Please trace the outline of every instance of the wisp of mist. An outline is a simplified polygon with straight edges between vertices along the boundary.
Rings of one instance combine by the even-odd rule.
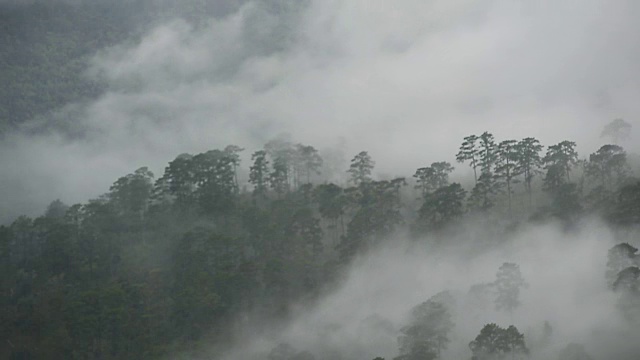
[[[439,293],[447,290],[454,300],[452,318],[455,324],[448,347],[441,355],[442,359],[466,359],[472,357],[468,346],[485,324],[492,323],[505,327],[513,324],[524,333],[531,359],[556,359],[558,351],[571,343],[583,344],[588,353],[598,359],[609,359],[630,352],[635,345],[623,319],[617,310],[615,294],[608,290],[605,280],[607,252],[615,242],[613,233],[598,220],[592,220],[571,233],[554,224],[529,226],[514,232],[502,240],[488,238],[470,225],[454,236],[429,238],[411,242],[407,236],[398,235],[367,254],[356,259],[340,287],[310,308],[300,308],[296,317],[283,329],[240,341],[242,345],[227,353],[224,359],[264,359],[272,348],[281,343],[289,344],[296,349],[307,351],[318,358],[371,359],[379,356],[390,360],[398,354],[397,338],[412,308]],[[469,293],[473,285],[488,284],[495,280],[497,270],[505,261],[518,264],[527,284],[520,294],[521,305],[511,314],[496,310],[491,291],[479,297]],[[477,243],[494,244],[501,240],[500,245],[478,251]],[[553,336],[545,336],[545,332],[552,332]]]

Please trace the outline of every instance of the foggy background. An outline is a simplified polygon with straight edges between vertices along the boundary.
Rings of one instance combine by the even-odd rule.
[[[339,359],[372,359],[378,356],[391,360],[397,355],[398,337],[401,328],[409,323],[411,308],[446,290],[452,298],[451,316],[455,325],[449,337],[448,349],[441,354],[442,359],[470,359],[469,343],[485,324],[495,323],[505,328],[513,324],[524,333],[531,360],[566,359],[558,356],[559,352],[571,343],[583,345],[588,354],[596,359],[637,359],[637,331],[617,309],[617,296],[608,290],[604,278],[608,249],[621,239],[595,218],[583,223],[580,231],[568,233],[556,224],[526,226],[506,236],[494,234],[471,222],[458,225],[463,229],[447,236],[434,236],[414,244],[401,234],[392,237],[386,244],[356,260],[342,284],[336,291],[319,300],[317,306],[300,308],[298,315],[282,329],[274,327],[257,337],[240,337],[236,348],[225,355],[223,359],[265,359],[277,343],[286,343],[298,350],[326,356],[333,351]],[[490,290],[485,293],[473,294],[471,286],[495,282],[497,269],[505,262],[517,262],[527,284],[520,294],[521,305],[511,313],[495,310],[495,293]]]
[[[102,194],[115,179],[141,166],[149,166],[159,177],[165,165],[179,153],[199,152],[233,143],[246,148],[245,156],[281,132],[318,148],[341,147],[345,160],[366,149],[377,162],[378,173],[409,176],[416,168],[437,160],[451,161],[464,135],[490,130],[499,139],[535,136],[546,146],[565,139],[576,141],[582,158],[605,142],[598,138],[603,125],[620,116],[633,125],[639,113],[640,67],[640,4],[635,1],[481,1],[461,0],[423,1],[415,0],[381,1],[326,0],[208,1],[213,17],[194,21],[182,18],[170,2],[156,1],[137,2],[140,11],[153,10],[161,14],[129,39],[94,53],[87,63],[85,76],[107,84],[98,96],[63,107],[20,125],[18,130],[4,131],[0,145],[0,219],[5,223],[21,213],[38,214],[55,196],[70,204]],[[115,0],[113,6],[126,16],[128,8]],[[459,176],[471,174],[467,166],[457,165]],[[2,1],[5,8],[28,1]]]
[[[263,1],[59,0],[47,2],[47,11],[66,11],[86,3],[105,8],[105,14],[130,32],[80,59],[82,77],[93,86],[89,92],[49,111],[37,111],[19,124],[0,119],[0,224],[9,223],[21,214],[38,215],[56,197],[69,205],[100,196],[119,177],[146,165],[160,178],[167,163],[182,153],[198,153],[232,144],[244,147],[241,180],[245,180],[250,154],[272,139],[282,137],[318,148],[332,172],[325,177],[341,183],[353,155],[365,149],[376,162],[375,177],[411,176],[415,169],[436,161],[450,161],[456,168],[451,180],[465,183],[474,175],[470,167],[454,161],[463,136],[490,131],[499,140],[537,137],[545,147],[565,140],[577,142],[581,160],[609,141],[600,137],[603,126],[620,117],[637,128],[640,103],[640,2],[593,0],[554,1],[494,0],[267,0]],[[596,219],[584,219],[570,233],[559,224],[523,225],[507,234],[490,233],[488,224],[473,219],[462,221],[453,236],[434,236],[413,242],[401,231],[368,253],[361,254],[343,271],[344,277],[332,291],[298,309],[290,319],[277,324],[250,324],[238,319],[237,340],[225,359],[263,359],[280,342],[323,356],[333,351],[346,359],[396,356],[399,330],[407,323],[410,308],[445,290],[454,298],[451,342],[442,359],[469,358],[469,344],[484,324],[515,325],[525,334],[534,359],[553,359],[568,343],[581,343],[595,359],[633,359],[637,351],[637,329],[631,329],[617,307],[618,299],[605,283],[607,250],[623,240],[638,246],[637,234],[618,234]],[[512,314],[496,311],[490,294],[482,300],[469,293],[471,286],[491,283],[503,262],[517,262],[528,285],[521,293],[522,305]],[[21,7],[42,3],[38,0],[0,0],[0,52],[5,30],[23,31],[28,40],[34,19],[3,16]],[[633,134],[621,144],[637,162],[638,136]],[[198,4],[207,10],[199,15],[189,11]],[[551,337],[545,335],[545,321],[554,330]]]

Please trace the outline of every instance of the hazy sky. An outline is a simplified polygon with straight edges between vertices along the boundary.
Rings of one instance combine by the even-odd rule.
[[[199,152],[235,143],[252,152],[274,136],[287,131],[295,140],[323,148],[344,144],[347,159],[360,150],[369,150],[381,173],[410,176],[419,167],[441,160],[452,161],[463,136],[490,130],[499,139],[536,136],[546,145],[566,139],[578,141],[583,157],[597,148],[601,127],[618,116],[634,124],[640,112],[640,2],[593,0],[570,1],[458,0],[319,0],[297,1],[273,0],[247,3],[238,11],[197,29],[179,18],[152,29],[139,42],[101,50],[93,57],[87,76],[101,76],[109,86],[108,91],[89,104],[70,104],[57,112],[58,119],[70,119],[86,136],[72,139],[53,130],[40,136],[10,135],[0,145],[0,193],[5,200],[0,207],[0,219],[7,219],[17,213],[39,211],[55,197],[72,204],[103,193],[119,177],[148,164],[159,176],[166,163],[183,152]]]

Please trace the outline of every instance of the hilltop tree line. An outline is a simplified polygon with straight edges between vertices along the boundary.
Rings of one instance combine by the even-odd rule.
[[[496,141],[490,132],[465,137],[456,158],[472,167],[475,177],[470,190],[448,179],[455,166],[443,160],[417,169],[412,178],[377,179],[374,175],[375,161],[366,150],[355,155],[345,170],[346,184],[329,183],[322,176],[324,159],[313,146],[275,139],[250,155],[247,184],[241,178],[243,148],[233,145],[196,154],[181,154],[169,163],[158,178],[145,166],[117,179],[106,194],[82,204],[68,206],[59,200],[52,202],[41,217],[20,217],[8,226],[0,226],[0,332],[7,345],[0,348],[1,358],[94,359],[148,359],[205,345],[219,353],[245,326],[283,322],[291,312],[293,304],[310,303],[337,283],[351,259],[375,246],[399,229],[408,228],[418,240],[428,233],[448,231],[466,217],[482,216],[504,220],[506,227],[518,222],[556,219],[570,226],[586,213],[597,213],[617,226],[640,224],[640,182],[634,178],[623,147],[607,143],[586,159],[580,160],[574,142],[566,141],[544,148],[536,138]],[[413,334],[426,334],[419,322],[442,321],[444,329],[449,326],[441,306],[432,300],[415,310],[416,322],[403,330],[400,353],[427,352],[436,358],[447,341],[436,336],[427,349]],[[501,290],[501,309],[515,308],[521,281],[508,276],[494,286]],[[518,340],[517,331],[494,326],[484,331]],[[475,355],[488,351],[481,336],[471,348]],[[637,280],[637,268],[625,272]],[[526,349],[517,343],[508,349]]]

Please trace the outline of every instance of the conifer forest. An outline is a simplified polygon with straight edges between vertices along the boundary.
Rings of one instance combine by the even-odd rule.
[[[174,3],[160,0],[0,0],[0,358],[14,360],[54,359],[303,360],[634,360],[640,358],[640,177],[639,117],[640,6],[632,1],[594,1],[578,4],[450,1],[188,0]]]

